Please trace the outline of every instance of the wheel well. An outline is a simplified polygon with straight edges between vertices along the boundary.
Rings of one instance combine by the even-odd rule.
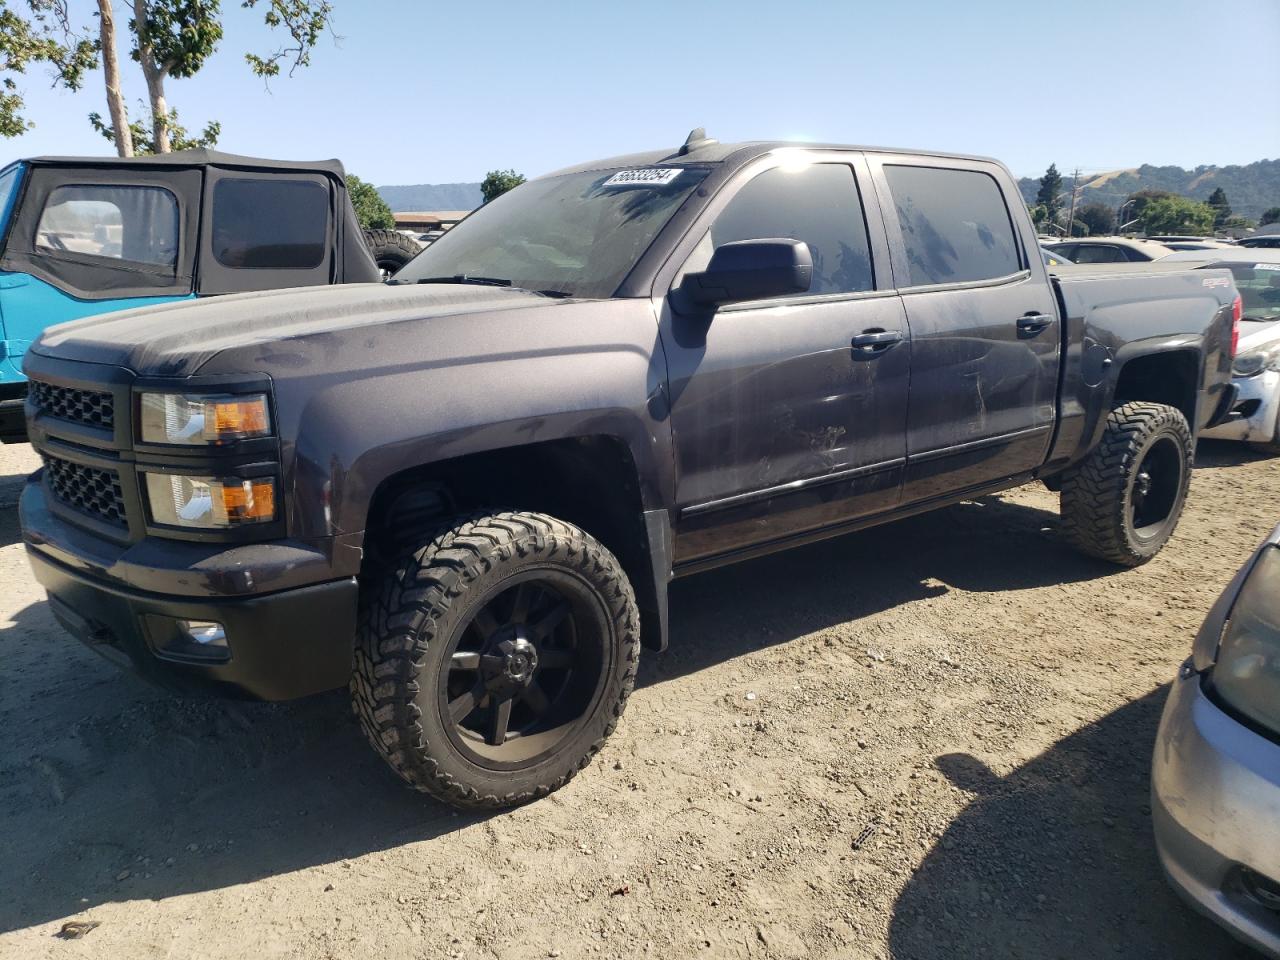
[[[431,515],[450,516],[488,507],[543,512],[576,525],[594,536],[617,557],[634,588],[641,615],[643,645],[662,648],[659,603],[646,530],[637,466],[624,442],[609,436],[591,436],[530,444],[460,457],[411,468],[385,479],[375,492],[369,511],[365,542],[367,551],[372,551],[411,514],[415,521]]]
[[[1128,402],[1143,401],[1167,404],[1181,411],[1194,432],[1199,375],[1199,357],[1194,351],[1177,351],[1138,357],[1127,362],[1121,370],[1116,386],[1112,407],[1118,407]]]

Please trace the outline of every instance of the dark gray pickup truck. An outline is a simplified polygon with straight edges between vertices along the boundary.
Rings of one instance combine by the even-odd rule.
[[[409,783],[459,806],[518,804],[557,789],[588,762],[622,715],[643,646],[663,650],[670,579],[1039,479],[1061,492],[1063,536],[1089,554],[1129,566],[1152,558],[1172,532],[1187,492],[1195,433],[1229,411],[1236,291],[1225,271],[1049,277],[1016,184],[999,162],[951,155],[776,143],[723,145],[696,134],[682,147],[583,165],[529,182],[476,211],[388,283],[255,293],[113,314],[51,328],[27,352],[29,434],[45,465],[27,484],[19,507],[30,559],[60,621],[93,647],[167,683],[277,700],[347,686],[370,742]]]

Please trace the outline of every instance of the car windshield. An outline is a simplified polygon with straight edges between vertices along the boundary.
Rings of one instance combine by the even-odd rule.
[[[528,182],[486,204],[438,239],[398,273],[391,283],[468,282],[524,288],[555,296],[606,298],[612,296],[660,231],[709,171],[705,169],[673,167],[641,167],[568,174]]]
[[[1244,319],[1267,321],[1280,319],[1280,263],[1267,263],[1251,264],[1228,264],[1234,276],[1237,288],[1242,298]]]

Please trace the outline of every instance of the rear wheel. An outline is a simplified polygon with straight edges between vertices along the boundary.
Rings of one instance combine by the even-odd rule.
[[[370,229],[364,231],[365,241],[374,259],[382,274],[383,279],[387,279],[415,257],[421,249],[417,243],[404,234],[396,230],[382,229]]]
[[[1083,462],[1063,475],[1060,497],[1063,535],[1073,546],[1087,554],[1126,566],[1137,566],[1153,558],[1168,540],[1180,518],[1191,476],[1192,448],[1190,428],[1181,412],[1165,404],[1134,402],[1111,411],[1101,442]]]
[[[586,765],[615,727],[634,684],[639,651],[639,618],[631,587],[614,556],[581,529],[537,513],[504,512],[452,521],[403,549],[365,585],[352,689],[354,708],[372,745],[411,785],[459,807],[495,808],[523,803],[556,790]]]

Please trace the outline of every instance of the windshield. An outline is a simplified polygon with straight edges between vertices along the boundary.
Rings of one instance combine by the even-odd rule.
[[[670,218],[709,171],[702,169],[671,167],[644,167],[571,174],[528,182],[486,204],[440,238],[397,273],[391,283],[472,282],[515,286],[554,295],[588,298],[610,298]]]
[[[1261,263],[1257,264],[1230,264],[1229,268],[1233,274],[1237,288],[1242,298],[1244,318],[1252,320],[1280,320],[1280,264]]]

